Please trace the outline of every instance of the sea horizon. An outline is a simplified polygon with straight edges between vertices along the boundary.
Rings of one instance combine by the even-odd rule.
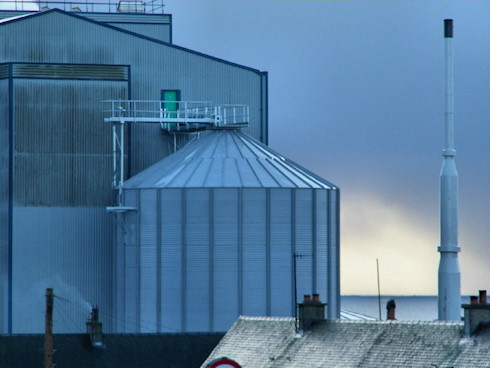
[[[381,320],[386,320],[387,313],[386,308],[387,302],[392,299],[395,300],[396,306],[395,316],[397,320],[416,321],[433,321],[438,319],[438,306],[437,295],[345,295],[341,295],[341,310],[358,313],[368,317],[379,319],[381,309]],[[461,304],[469,303],[470,296],[461,296]],[[461,316],[463,316],[463,311],[461,308]]]

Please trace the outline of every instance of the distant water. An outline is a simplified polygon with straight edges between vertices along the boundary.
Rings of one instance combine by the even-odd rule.
[[[437,320],[438,316],[438,307],[437,296],[387,296],[381,295],[381,314],[382,320],[386,320],[386,305],[388,300],[394,299],[396,304],[396,320],[427,321]],[[358,313],[379,319],[379,309],[378,296],[341,296],[341,309],[344,310]],[[469,303],[469,296],[462,296],[462,303]]]

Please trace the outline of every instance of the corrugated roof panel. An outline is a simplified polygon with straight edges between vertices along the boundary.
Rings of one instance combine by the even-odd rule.
[[[182,171],[182,175],[186,175],[191,174],[188,181],[184,185],[184,187],[195,188],[204,187],[206,182],[207,177],[210,169],[214,162],[210,159],[200,159],[196,160],[198,164],[196,168],[190,173],[186,172],[188,167],[185,167]],[[192,167],[195,165],[190,165],[188,166]]]
[[[232,158],[228,158],[224,160],[223,171],[223,187],[242,187],[244,186],[241,180],[240,174],[237,165],[237,160]]]
[[[206,159],[206,161],[209,161],[209,169],[206,175],[206,178],[204,184],[205,187],[222,187],[223,185],[224,174],[223,169],[223,163],[224,159],[218,159]],[[219,147],[222,149],[224,147]]]
[[[291,182],[281,175],[277,175],[277,171],[267,165],[264,165],[265,160],[256,159],[249,161],[252,168],[257,177],[262,184],[262,186],[267,188],[286,187],[294,187]]]
[[[249,175],[249,171],[252,170],[251,166],[249,161],[245,160],[237,160],[236,163],[239,173],[242,185],[244,187],[250,188],[261,187],[261,183],[255,175]]]
[[[278,171],[280,175],[287,177],[298,187],[303,187],[306,185],[312,188],[321,188],[322,186],[320,182],[310,175],[304,173],[303,171],[296,167],[293,167],[289,164],[288,164],[283,160],[280,161],[276,159],[267,159],[268,163]]]
[[[194,172],[200,164],[200,161],[195,160],[190,162],[185,165],[182,163],[179,165],[174,165],[173,170],[169,172],[163,177],[155,183],[155,187],[185,187],[187,182],[189,181]]]
[[[128,180],[125,184],[125,188],[170,187],[184,187],[188,188],[207,187],[253,187],[276,188],[317,188],[330,189],[335,187],[328,182],[275,152],[255,139],[238,130],[216,130],[207,134]]]

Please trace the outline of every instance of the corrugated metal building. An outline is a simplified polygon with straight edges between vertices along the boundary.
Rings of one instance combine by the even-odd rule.
[[[123,187],[125,212],[120,214],[120,236],[117,248],[117,269],[116,314],[120,323],[118,332],[226,331],[240,315],[294,316],[298,295],[320,293],[327,302],[327,317],[340,318],[339,245],[339,191],[337,187],[269,149],[263,144],[238,130],[217,130],[190,144],[128,180]]]
[[[214,58],[171,44],[171,15],[67,12],[53,8],[47,11],[29,13],[0,11],[0,34],[0,169],[2,173],[0,189],[0,333],[34,333],[43,331],[43,289],[51,286],[58,296],[74,303],[67,311],[65,317],[55,314],[55,332],[76,332],[88,314],[88,303],[99,305],[107,331],[114,329],[116,322],[108,318],[113,315],[115,303],[113,289],[116,279],[114,253],[114,218],[104,207],[113,205],[111,127],[103,122],[104,117],[102,100],[117,99],[159,100],[164,90],[178,91],[182,100],[214,101],[218,104],[238,103],[250,106],[250,123],[246,132],[262,142],[267,143],[267,73]],[[128,127],[129,140],[127,149],[128,175],[134,175],[166,156],[173,150],[173,138],[162,133],[157,125],[140,125]]]

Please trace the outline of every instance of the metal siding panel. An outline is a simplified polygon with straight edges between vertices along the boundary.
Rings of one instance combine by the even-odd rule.
[[[327,278],[328,266],[327,268],[328,243],[327,239],[328,233],[328,226],[327,222],[329,209],[327,206],[328,201],[327,200],[328,190],[316,189],[315,222],[316,229],[315,234],[316,238],[315,242],[316,248],[315,254],[316,254],[315,264],[316,270],[316,283],[317,287],[315,291],[316,293],[320,294],[321,300],[327,300],[328,296],[327,283]]]
[[[170,27],[165,24],[146,24],[124,23],[107,23],[119,28],[127,30],[136,33],[144,35],[148,37],[154,38],[161,41],[167,42],[171,42],[170,37]]]
[[[340,249],[339,230],[340,212],[339,208],[340,204],[340,194],[339,190],[329,190],[328,207],[329,209],[328,216],[328,293],[329,293],[327,302],[328,304],[327,309],[328,319],[340,318]]]
[[[140,264],[139,260],[140,240],[140,222],[139,211],[129,211],[125,213],[124,222],[125,233],[124,240],[121,251],[123,252],[123,264],[122,264],[124,275],[122,282],[124,291],[122,297],[123,304],[119,310],[118,318],[123,325],[122,330],[117,332],[132,332],[130,333],[140,332],[140,290]],[[140,210],[139,197],[139,193],[135,191],[136,197],[136,207]]]
[[[119,214],[115,213],[113,216],[113,227],[115,235],[114,254],[113,252],[114,287],[112,293],[113,301],[114,305],[113,314],[115,317],[112,323],[112,332],[120,332],[124,331],[124,317],[125,273],[124,257],[125,239],[127,231],[126,214],[124,213]]]
[[[311,289],[313,286],[312,267],[313,262],[312,235],[313,229],[312,225],[313,217],[312,189],[295,189],[295,210],[294,219],[296,252],[298,256],[296,261],[297,285],[298,296],[305,294],[310,294],[315,291]]]
[[[44,329],[44,317],[42,313],[45,307],[44,290],[48,287],[53,287],[55,296],[54,333],[83,333],[85,329],[85,321],[90,316],[90,305],[98,305],[101,313],[101,320],[105,326],[110,326],[113,314],[111,293],[113,280],[112,275],[112,217],[102,208],[62,208],[30,207],[24,208],[14,207],[13,242],[13,329],[15,333],[42,333]]]
[[[139,287],[140,295],[140,311],[141,315],[140,322],[140,332],[146,333],[157,332],[157,310],[160,308],[157,305],[157,293],[158,295],[157,284],[157,200],[156,189],[139,190],[140,198],[140,255],[140,283]]]
[[[213,321],[214,321],[213,331],[227,331],[239,316],[239,300],[238,296],[239,288],[239,280],[238,276],[239,268],[238,259],[239,239],[239,216],[238,189],[214,189],[214,207],[213,211],[214,239],[213,261],[214,299]]]
[[[219,104],[237,103],[250,105],[250,126],[244,130],[257,139],[263,139],[263,93],[264,87],[262,82],[263,76],[255,70],[241,67],[179,48],[129,34],[56,12],[51,12],[22,20],[3,24],[0,30],[0,61],[18,60],[26,62],[131,65],[131,97],[135,99],[158,99],[161,88],[181,90],[182,100],[193,100],[214,101]],[[132,134],[133,153],[138,151],[138,155],[132,155],[131,162],[133,174],[139,172],[173,151],[173,137],[160,135],[158,126],[147,125],[134,127]],[[19,36],[33,34],[37,37]]]
[[[185,206],[186,215],[185,219],[186,227],[186,299],[185,311],[186,315],[186,332],[191,332],[208,331],[211,312],[209,309],[210,301],[210,246],[209,239],[210,235],[209,222],[210,205],[209,201],[210,189],[187,189]]]
[[[292,258],[293,252],[291,238],[291,190],[287,189],[270,189],[270,224],[271,260],[271,315],[276,316],[293,316],[294,309],[293,296],[293,282],[292,278],[293,272],[293,263]]]
[[[135,314],[129,316],[130,320],[126,321],[126,294],[133,291],[128,290],[126,285],[128,277],[138,277],[133,274],[129,274],[127,268],[128,264],[127,255],[127,248],[131,243],[133,248],[137,241],[137,222],[139,219],[137,211],[130,211],[119,214],[113,214],[117,236],[114,256],[115,260],[114,264],[115,284],[114,296],[115,304],[114,314],[117,318],[114,322],[114,332],[125,332],[128,326],[134,328],[137,323]],[[138,208],[139,204],[138,198],[139,190],[124,190],[123,194],[125,206]],[[134,304],[137,300],[132,300],[133,310],[135,310]],[[136,260],[129,260],[130,264]]]
[[[131,207],[137,207],[139,204],[139,190],[129,189],[130,190],[127,189],[123,190],[123,200],[124,206]]]
[[[242,257],[243,299],[242,314],[246,315],[265,316],[267,313],[267,294],[266,290],[267,278],[266,245],[266,189],[242,189],[242,228],[243,238]]]
[[[261,76],[255,71],[229,64],[185,50],[168,46],[56,12],[51,12],[5,24],[0,27],[0,62],[15,60],[26,62],[131,65],[131,97],[137,99],[157,99],[161,89],[181,89],[183,99],[196,100],[213,100],[218,103],[242,103],[250,105],[251,123],[246,131],[260,140],[262,119]],[[132,128],[132,153],[131,165],[134,174],[172,152],[173,141],[170,137],[162,136],[157,125]],[[45,123],[62,124],[77,121],[72,115],[63,113],[63,107],[52,103],[66,97],[64,93],[53,94],[50,90],[50,83],[60,83],[79,91],[82,81],[38,81],[47,85],[47,89],[39,88],[35,99],[30,93],[25,100],[39,102],[30,114],[33,105],[18,105],[17,114],[22,110],[35,121],[40,116],[46,116]],[[125,284],[125,308],[123,318],[127,326],[135,325],[132,321],[138,316],[133,302],[137,299],[136,284],[132,280],[138,280],[138,267],[133,261],[139,257],[133,240],[134,234],[127,234],[128,243],[125,248],[127,277]],[[100,112],[99,101],[103,99],[126,97],[129,92],[125,85],[98,81],[86,81],[82,83],[98,83],[108,87],[109,96],[98,96],[89,90],[84,97],[94,98],[82,115],[86,124],[87,117]],[[45,197],[50,198],[50,205],[57,205],[62,200],[55,196],[56,190],[49,181],[42,184],[43,195],[31,192],[28,197],[34,200]],[[75,165],[66,164],[68,168],[80,167],[79,172],[101,177],[100,163],[89,165],[75,161]],[[77,195],[81,205],[86,205],[87,200],[94,197],[84,198],[83,189],[75,186],[70,195]],[[94,133],[100,139],[102,119],[99,115],[89,121],[98,127]],[[79,137],[89,137],[73,144],[91,142],[94,136],[84,129]],[[97,200],[97,205],[112,204],[112,197],[102,200]],[[40,165],[31,166],[49,169],[46,159],[39,160]],[[110,144],[110,134],[104,143],[94,145],[95,149]],[[33,129],[22,138],[39,137]],[[51,111],[39,111],[42,105],[50,106]],[[16,80],[16,86],[33,84]],[[195,299],[187,288],[189,302]],[[47,129],[39,132],[43,137],[48,135]],[[194,308],[202,308],[201,301],[197,301]],[[257,233],[257,229],[251,229],[250,234]],[[41,104],[42,96],[46,96],[46,101]],[[198,240],[188,234],[193,242]],[[71,134],[68,139],[74,139],[75,135]],[[48,145],[49,150],[57,145]],[[128,212],[127,217],[135,215]]]
[[[112,165],[111,126],[103,123],[100,101],[116,94],[122,97],[126,94],[127,82],[42,80],[15,79],[14,83],[15,113],[14,117],[15,131],[15,187],[14,198],[16,203],[21,205],[76,206],[111,205],[113,201],[113,193],[111,185],[112,174]],[[31,185],[34,179],[37,185]]]
[[[4,64],[0,65],[0,80],[3,79],[5,79],[9,77],[9,65],[7,64]],[[6,96],[8,96],[8,93],[6,93]]]
[[[165,189],[161,191],[161,219],[162,223],[161,232],[162,251],[161,256],[162,271],[161,275],[162,295],[162,324],[161,329],[165,332],[181,332],[182,318],[183,302],[182,297],[183,281],[184,277],[182,268],[183,256],[183,247],[182,230],[183,232],[182,190],[178,189]]]
[[[9,265],[9,169],[10,146],[9,139],[10,134],[9,121],[9,80],[0,80],[0,161],[1,163],[0,168],[0,235],[0,310],[0,333],[8,333],[8,313],[4,312],[9,310],[8,306],[9,302],[9,279],[8,275]]]

